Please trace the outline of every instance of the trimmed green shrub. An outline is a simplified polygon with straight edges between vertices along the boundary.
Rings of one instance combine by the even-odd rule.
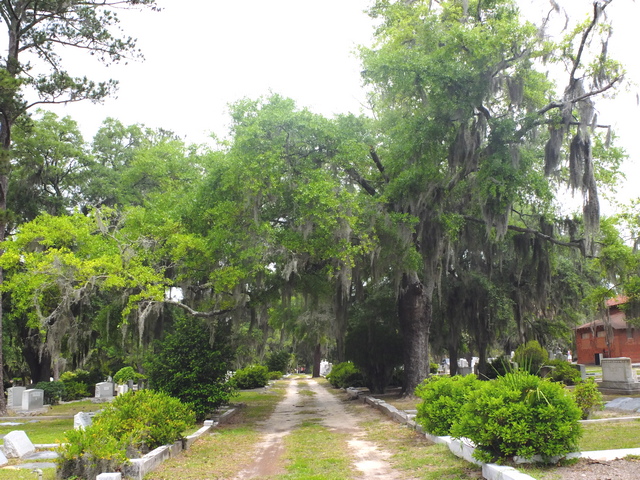
[[[472,374],[465,376],[436,376],[428,378],[416,388],[415,395],[423,400],[418,404],[416,420],[427,432],[436,435],[449,435],[452,424],[457,420],[470,392],[479,388],[481,381]]]
[[[581,381],[582,379],[579,371],[572,366],[568,361],[562,360],[553,360],[546,363],[546,365],[553,366],[554,368],[546,378],[556,382],[561,382],[566,385],[575,385]]]
[[[44,393],[44,400],[43,398],[45,404],[54,405],[58,404],[60,400],[65,398],[66,394],[65,385],[62,381],[51,381],[49,382],[38,382],[35,386],[36,389],[42,389]]]
[[[83,430],[72,430],[65,433],[66,437],[65,442],[58,450],[58,478],[95,478],[97,474],[107,471],[119,471],[129,458],[138,457],[162,445],[171,444],[183,438],[183,433],[195,423],[195,414],[188,406],[164,393],[150,390],[143,390],[138,392],[131,392],[117,397],[93,418],[92,425]]]
[[[132,366],[128,366],[122,368],[114,375],[113,380],[115,383],[121,385],[126,383],[131,380],[135,382],[141,379],[146,378],[143,375],[135,371]]]
[[[292,355],[286,351],[282,350],[276,352],[272,352],[268,355],[265,363],[267,367],[270,372],[280,372],[285,373],[289,372],[292,359]]]
[[[555,456],[562,456],[576,450],[581,431],[579,422],[581,413],[572,396],[562,385],[519,370],[488,382],[484,382],[480,389],[471,392],[458,420],[451,428],[452,436],[470,438],[476,445],[475,457],[484,462],[490,462],[515,455],[528,458],[538,455],[547,460]]]
[[[268,374],[268,380],[277,380],[281,378],[282,378],[283,375],[282,372],[278,371],[269,371]]]
[[[591,412],[597,409],[602,409],[604,404],[602,393],[600,392],[594,379],[590,378],[585,381],[578,382],[572,392],[576,403],[581,411],[581,417],[583,420],[588,418]]]
[[[170,333],[160,342],[155,345],[154,351],[149,353],[145,367],[152,388],[164,392],[189,404],[196,414],[197,420],[203,420],[219,406],[228,403],[235,390],[232,383],[227,381],[227,373],[231,368],[233,353],[229,340],[228,342],[230,325],[222,321],[218,322],[215,332],[215,342],[211,344],[211,330],[201,319],[190,316],[177,319],[174,325],[174,331]]]
[[[65,394],[62,398],[62,400],[67,401],[76,400],[93,396],[95,389],[95,383],[96,383],[89,372],[85,370],[77,369],[79,370],[63,372],[60,376],[60,381],[64,382],[65,390]]]
[[[431,362],[430,365],[430,369],[429,367],[430,374],[437,374],[438,372],[439,367],[437,363]]]
[[[533,340],[521,345],[516,349],[513,360],[518,364],[519,369],[526,371],[532,374],[537,374],[540,368],[548,359],[548,352],[543,348],[540,345],[537,341]]]
[[[487,364],[487,369],[484,373],[484,377],[488,379],[494,379],[500,376],[504,376],[504,375],[513,371],[515,367],[509,355],[503,355],[496,358],[491,362]]]
[[[242,389],[250,389],[263,387],[267,385],[268,381],[268,370],[267,366],[254,365],[241,369],[237,370],[232,378],[232,381],[237,388]]]
[[[331,372],[326,377],[329,382],[335,387],[337,388],[360,387],[365,385],[363,376],[359,369],[351,362],[343,362],[332,366]]]

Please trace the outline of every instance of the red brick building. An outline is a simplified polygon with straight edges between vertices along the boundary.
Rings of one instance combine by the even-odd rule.
[[[640,329],[628,325],[625,320],[625,313],[619,308],[627,300],[623,296],[606,301],[609,309],[609,322],[611,328],[607,329],[603,319],[597,319],[576,328],[576,352],[578,364],[598,364],[600,360],[595,357],[599,355],[603,358],[629,357],[633,363],[640,363]]]

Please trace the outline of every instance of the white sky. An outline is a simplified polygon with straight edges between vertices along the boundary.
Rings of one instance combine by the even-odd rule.
[[[69,115],[79,122],[88,141],[104,119],[111,116],[126,124],[141,123],[154,128],[160,127],[174,131],[189,142],[205,142],[210,131],[224,136],[228,121],[226,105],[244,97],[254,98],[272,91],[294,99],[299,106],[327,116],[345,112],[364,113],[364,92],[361,87],[359,62],[354,52],[357,45],[370,43],[373,31],[371,19],[363,12],[373,0],[157,0],[162,12],[146,11],[121,14],[123,30],[137,39],[147,61],[106,68],[93,67],[90,60],[83,60],[81,73],[96,79],[116,78],[121,82],[117,98],[107,99],[104,104],[79,103],[53,109],[60,115]],[[620,190],[620,196],[626,198],[640,196],[640,188],[635,185],[640,181],[640,148],[635,146],[640,126],[636,96],[640,82],[640,64],[637,51],[640,47],[640,3],[633,0],[614,0],[607,10],[615,26],[609,52],[624,63],[629,72],[627,79],[636,83],[630,92],[604,104],[600,103],[599,123],[613,124],[631,158],[627,165],[629,180]],[[585,18],[591,11],[592,0],[563,0],[573,18]],[[548,8],[549,0],[519,0],[524,9]]]

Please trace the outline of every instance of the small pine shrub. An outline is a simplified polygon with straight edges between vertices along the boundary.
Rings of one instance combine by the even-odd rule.
[[[267,385],[268,381],[268,368],[265,366],[253,365],[236,371],[232,379],[235,386],[239,389],[250,389],[263,387]]]
[[[581,418],[584,420],[588,418],[591,412],[597,409],[602,409],[604,403],[602,394],[598,389],[596,382],[593,378],[590,378],[585,381],[578,382],[572,392],[576,403],[581,411]]]
[[[555,382],[560,382],[566,385],[575,385],[581,381],[581,377],[580,372],[571,365],[568,361],[562,360],[553,360],[546,363],[546,364],[554,367],[550,374],[546,377]]]
[[[470,392],[478,388],[482,382],[473,375],[461,376],[457,375],[452,377],[446,376],[437,376],[427,379],[415,389],[415,395],[423,400],[418,404],[416,420],[427,432],[436,435],[449,435],[451,426],[459,416]]]
[[[79,370],[63,372],[60,376],[60,381],[64,382],[65,390],[65,394],[61,400],[68,401],[76,400],[92,396],[95,388],[95,384],[89,372],[85,370],[77,369]]]
[[[331,372],[326,377],[329,382],[336,388],[361,387],[365,384],[363,376],[360,370],[351,362],[343,362],[333,366]]]
[[[43,390],[44,394],[44,400],[43,398],[45,404],[54,405],[58,404],[60,400],[65,398],[66,396],[65,384],[60,381],[52,381],[48,382],[40,382],[35,385],[35,388]]]
[[[537,374],[540,368],[548,359],[548,352],[543,348],[540,345],[537,341],[533,340],[521,345],[516,350],[514,356],[514,360],[518,365],[519,369],[524,370],[532,374]]]
[[[576,450],[578,440],[581,434],[580,420],[581,412],[572,396],[562,385],[522,371],[518,371],[484,383],[481,388],[470,393],[458,420],[451,428],[452,436],[470,438],[477,446],[474,456],[484,462],[491,462],[516,455],[527,459],[540,454],[545,460],[555,456],[562,456]]]

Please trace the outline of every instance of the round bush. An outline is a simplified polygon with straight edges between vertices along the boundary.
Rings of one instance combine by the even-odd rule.
[[[588,418],[591,412],[596,409],[601,409],[604,404],[602,393],[600,392],[594,379],[590,378],[585,381],[578,382],[572,393],[576,402],[582,413],[581,417],[583,420]]]
[[[241,369],[237,370],[234,375],[232,380],[236,387],[240,389],[250,389],[263,387],[267,385],[268,381],[268,368],[265,366],[254,365]]]
[[[556,456],[562,456],[576,450],[581,431],[580,423],[581,412],[570,393],[561,385],[525,372],[518,371],[485,383],[480,389],[471,392],[458,420],[451,428],[452,435],[459,438],[465,437],[473,441],[477,447],[474,456],[485,463],[516,455],[527,459],[539,454],[546,460]]]
[[[518,365],[519,369],[526,371],[532,374],[536,374],[540,368],[548,359],[548,352],[543,348],[540,345],[537,341],[533,340],[523,345],[520,345],[516,350],[514,354],[514,360]]]
[[[581,377],[580,372],[571,365],[568,361],[562,360],[553,360],[546,363],[554,368],[547,377],[551,380],[557,382],[561,382],[566,385],[575,385],[581,381]]]
[[[360,370],[351,362],[343,362],[333,366],[330,373],[326,377],[329,382],[335,387],[338,388],[359,387],[364,386],[364,379]]]
[[[457,375],[452,377],[446,376],[435,376],[427,379],[415,389],[415,394],[423,401],[417,405],[416,421],[428,432],[435,435],[449,435],[452,424],[457,420],[470,392],[479,388],[482,382],[472,375],[462,376]]]

